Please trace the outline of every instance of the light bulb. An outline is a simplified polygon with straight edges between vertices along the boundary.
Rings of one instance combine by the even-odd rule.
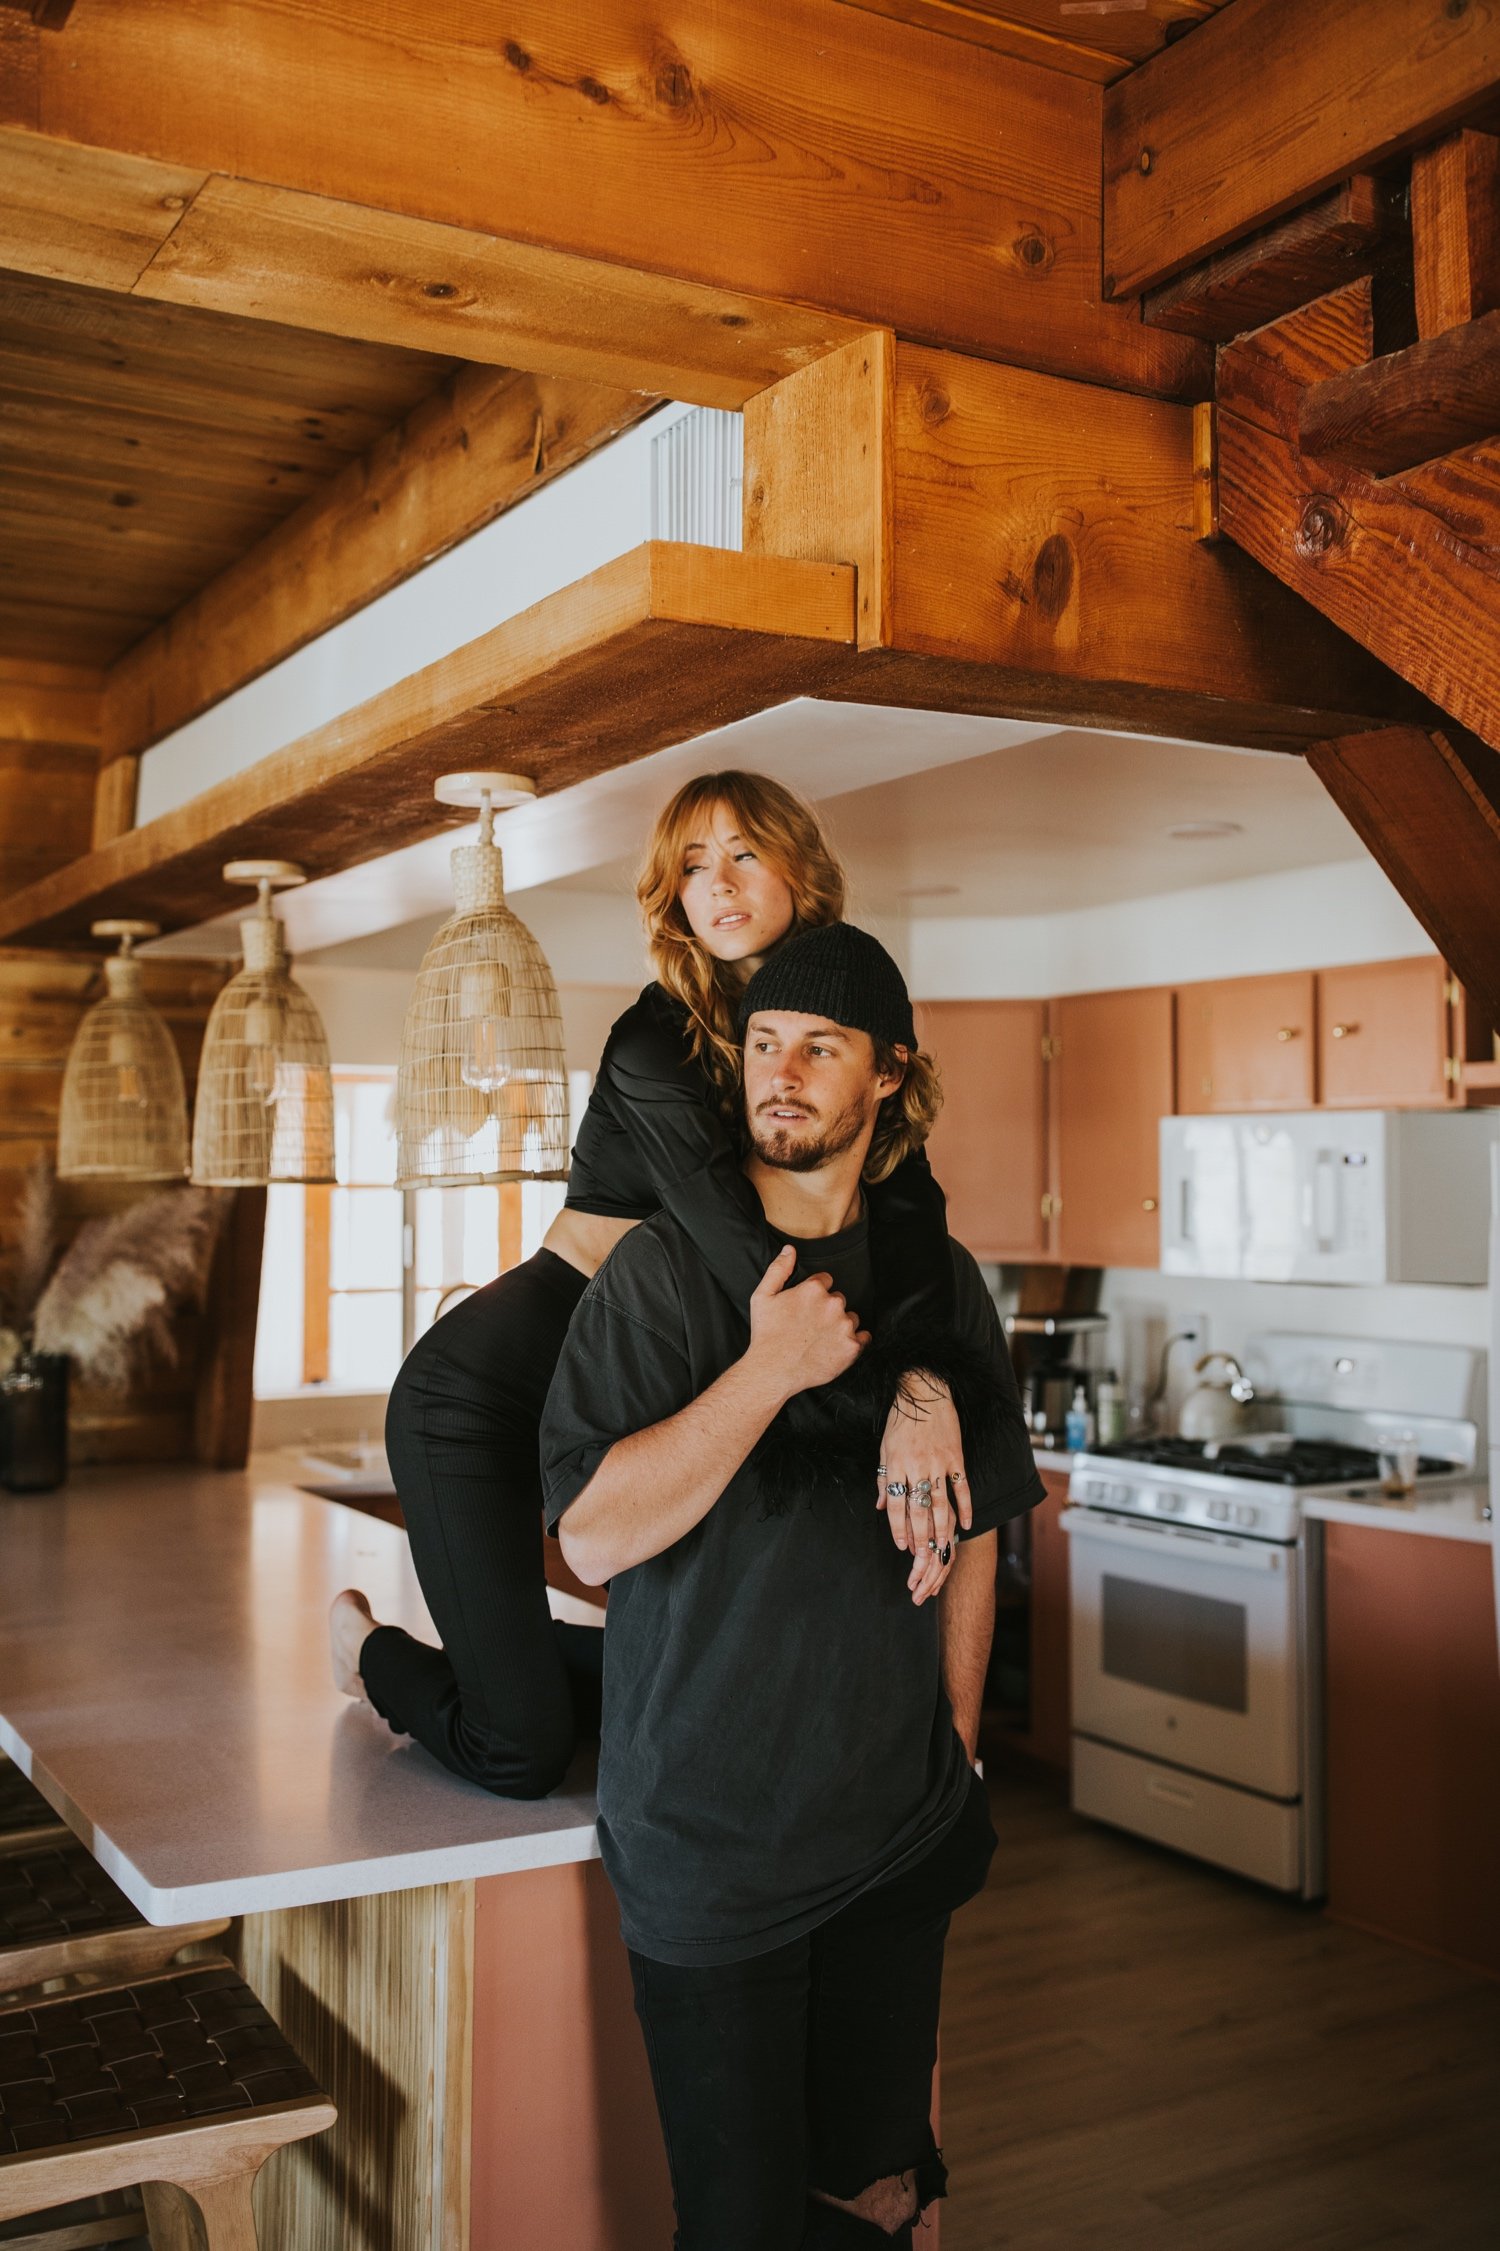
[[[135,1043],[129,1031],[123,1028],[116,1028],[111,1032],[108,1042],[107,1057],[115,1076],[114,1099],[119,1106],[139,1109],[147,1107],[147,1095],[137,1060]]]
[[[459,1073],[465,1084],[480,1091],[493,1093],[503,1088],[512,1076],[509,1019],[489,1015],[470,1019],[464,1026],[464,1043]]]
[[[277,1099],[279,1066],[275,1048],[258,1044],[247,1051],[245,1066],[246,1082],[251,1092],[269,1107]]]

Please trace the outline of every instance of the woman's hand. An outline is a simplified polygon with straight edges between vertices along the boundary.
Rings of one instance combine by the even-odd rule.
[[[940,1379],[915,1369],[904,1375],[884,1428],[876,1505],[886,1512],[894,1544],[914,1556],[907,1583],[917,1606],[938,1592],[950,1571],[957,1526],[971,1527],[972,1507],[966,1480],[960,1422],[947,1387]]]

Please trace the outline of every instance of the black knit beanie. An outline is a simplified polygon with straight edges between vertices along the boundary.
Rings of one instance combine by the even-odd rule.
[[[862,1030],[875,1040],[914,1051],[917,1043],[911,1004],[903,976],[893,958],[873,936],[847,923],[834,923],[801,932],[780,944],[750,980],[741,1003],[738,1022],[742,1039],[752,1013],[781,1012],[812,1015],[847,1028]]]

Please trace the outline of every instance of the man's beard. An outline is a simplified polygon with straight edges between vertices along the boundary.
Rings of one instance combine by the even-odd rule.
[[[784,1125],[767,1132],[758,1115],[750,1121],[752,1143],[759,1160],[774,1168],[800,1173],[816,1170],[848,1150],[857,1141],[867,1122],[863,1104],[851,1103],[824,1126],[822,1132],[809,1137],[794,1136]],[[761,1108],[776,1107],[769,1103]]]

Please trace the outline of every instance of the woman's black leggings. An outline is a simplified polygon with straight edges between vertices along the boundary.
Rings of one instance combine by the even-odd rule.
[[[544,1581],[538,1424],[566,1331],[587,1279],[566,1262],[544,1249],[449,1312],[426,1333],[404,1363],[390,1397],[386,1426],[387,1452],[423,1593],[444,1646],[436,1650],[392,1626],[378,1626],[364,1641],[359,1667],[371,1702],[394,1729],[412,1736],[451,1770],[500,1795],[533,1799],[556,1787],[570,1762],[579,1726],[597,1725],[603,1633],[552,1621]]]

